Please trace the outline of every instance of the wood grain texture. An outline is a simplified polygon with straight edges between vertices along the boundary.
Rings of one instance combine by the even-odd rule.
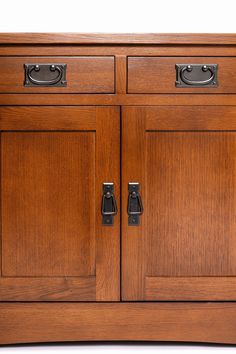
[[[162,56],[203,56],[209,56],[213,57],[218,56],[222,56],[235,57],[236,53],[236,46],[228,45],[195,45],[191,44],[185,45],[157,45],[155,46],[151,45],[127,44],[123,46],[118,44],[104,44],[99,46],[95,44],[93,45],[68,45],[51,44],[53,43],[45,45],[39,44],[36,46],[32,44],[22,45],[0,45],[0,56],[31,56],[38,57],[40,52],[40,56],[83,56]]]
[[[197,276],[200,280],[206,276],[218,277],[235,276],[236,272],[235,233],[236,225],[234,216],[236,207],[234,195],[235,184],[236,148],[236,135],[235,130],[236,114],[233,110],[221,107],[218,112],[214,107],[205,108],[204,113],[201,107],[158,107],[125,107],[123,111],[123,190],[126,194],[126,186],[128,181],[135,181],[140,183],[141,191],[144,207],[144,214],[141,218],[141,225],[137,228],[127,227],[126,200],[123,205],[123,300],[144,300],[146,296],[144,292],[144,277],[177,277],[186,277]],[[166,300],[176,299],[170,290],[168,298],[166,289]],[[155,300],[160,299],[157,291]],[[231,278],[232,288],[235,281]],[[210,299],[211,289],[209,285],[209,295]],[[224,294],[219,292],[219,297]]]
[[[174,94],[187,93],[236,93],[236,58],[205,57],[128,57],[128,93],[176,93]],[[175,64],[218,64],[218,87],[210,88],[212,87],[198,88],[189,86],[184,88],[175,87],[176,75]]]
[[[146,134],[146,183],[148,187],[146,194],[146,216],[148,225],[145,231],[146,239],[147,275],[154,276],[236,276],[236,239],[235,235],[236,225],[235,215],[236,205],[235,200],[236,148],[236,132],[187,132],[151,132]]]
[[[115,225],[109,228],[102,226],[101,204],[102,198],[102,183],[114,181],[116,198],[119,209],[120,187],[120,157],[120,116],[119,107],[3,107],[0,109],[2,124],[7,131],[1,133],[2,179],[2,276],[1,299],[28,301],[44,301],[56,299],[70,301],[116,301],[120,299],[120,236],[119,213],[115,219]]]
[[[219,34],[211,34],[193,33],[191,34],[181,33],[118,33],[66,33],[0,33],[0,44],[50,44],[54,43],[59,44],[175,44],[212,44],[221,45],[236,44],[236,37],[235,33],[227,34],[217,33]]]
[[[22,131],[33,130],[38,131],[45,130],[49,131],[51,130],[64,131],[62,130],[71,131],[75,130],[84,131],[96,131],[96,107],[84,107],[50,106],[46,107],[38,106],[23,107],[11,106],[0,108],[0,127],[1,131]]]
[[[156,276],[158,277],[146,277],[145,282],[145,296],[146,300],[151,301],[189,301],[235,301],[236,297],[236,277],[164,277]]]
[[[145,298],[144,289],[145,289],[144,278],[145,271],[144,269],[145,263],[143,250],[144,248],[144,239],[143,234],[145,229],[144,218],[141,216],[141,225],[132,227],[128,226],[127,201],[128,203],[128,182],[136,182],[140,183],[142,196],[145,195],[145,189],[146,187],[145,180],[145,117],[141,107],[140,109],[133,107],[132,108],[122,107],[122,299],[127,301],[132,300],[141,300]]]
[[[114,57],[97,56],[73,57],[41,57],[38,56],[34,57],[0,57],[0,92],[9,93],[58,93],[114,93]],[[24,87],[24,64],[41,64],[39,63],[62,64],[67,64],[66,74],[67,86],[65,87]]]
[[[120,220],[120,107],[96,107],[97,122],[96,143],[96,190],[95,203],[97,211],[101,211],[102,189],[103,182],[114,182],[114,193],[117,203],[118,213],[114,218],[114,225],[110,227],[102,225],[100,212],[96,213],[96,301],[120,301],[120,295]]]
[[[59,106],[94,106],[98,105],[107,106],[151,106],[155,105],[162,106],[168,106],[172,105],[177,106],[191,106],[195,105],[202,106],[225,106],[236,105],[236,95],[231,94],[223,95],[218,94],[214,95],[194,94],[190,95],[184,94],[179,95],[175,94],[109,94],[111,95],[103,94],[31,94],[0,94],[0,106],[8,106],[12,105],[17,106],[30,106],[34,105],[39,106],[50,106],[54,105]]]
[[[206,107],[198,106],[174,106],[153,107],[149,110],[146,110],[146,131],[186,131],[190,130],[195,131],[207,131],[216,130],[229,131],[236,130],[236,106],[210,106]]]
[[[0,303],[0,344],[75,341],[127,340],[138,341],[172,341],[218,343],[236,344],[236,303],[180,303],[175,303],[60,303],[33,303]]]
[[[116,58],[116,93],[119,94],[126,94],[127,90],[127,86],[126,88],[127,82],[127,57],[124,55],[117,55]]]
[[[84,191],[93,196],[95,192],[95,133],[77,132],[66,133],[48,132],[17,132],[13,133],[2,133],[2,250],[3,254],[2,261],[2,276],[87,276],[95,274],[95,233],[94,226],[95,222],[94,203],[92,198],[88,198]]]
[[[96,279],[94,275],[89,277],[43,277],[39,278],[36,277],[26,278],[17,277],[13,279],[4,277],[0,279],[0,301],[25,301],[27,298],[27,301],[96,301]]]

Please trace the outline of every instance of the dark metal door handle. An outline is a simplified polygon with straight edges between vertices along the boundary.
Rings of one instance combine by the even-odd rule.
[[[25,64],[25,86],[66,86],[66,81],[65,77],[66,73],[66,64]],[[48,79],[48,75],[50,77],[55,71],[56,75],[51,79]]]
[[[103,183],[103,190],[102,205],[103,225],[113,225],[114,221],[114,218],[113,218],[117,213],[118,211],[116,201],[114,194],[114,184],[112,183]]]
[[[218,65],[216,64],[207,64],[209,65],[201,64],[176,64],[176,70],[177,76],[176,83],[176,87],[190,87],[188,86],[202,87],[206,86],[213,87],[217,87],[217,71]]]
[[[135,182],[128,184],[128,189],[129,193],[128,200],[128,205],[127,209],[128,215],[128,224],[131,225],[139,225],[140,220],[139,216],[143,214],[143,206],[141,196],[139,192],[139,183]]]

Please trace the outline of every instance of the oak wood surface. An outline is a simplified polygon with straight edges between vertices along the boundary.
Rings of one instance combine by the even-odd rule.
[[[212,94],[221,93],[236,93],[236,58],[206,57],[178,57],[128,57],[128,93],[173,93],[177,94],[184,93],[214,93]],[[218,86],[213,88],[209,87],[191,87],[191,86],[183,88],[175,87],[176,75],[175,65],[177,64],[218,64],[218,70],[217,74]]]
[[[1,135],[2,165],[2,275],[7,277],[12,276],[38,277],[45,276],[86,276],[95,275],[95,222],[94,201],[92,197],[95,193],[95,132],[8,132]],[[87,198],[88,194],[92,198]]]
[[[199,276],[191,277],[160,277],[162,276],[152,277],[145,277],[145,298],[149,301],[154,301],[158,298],[161,301],[169,300],[171,292],[171,299],[175,301],[220,301],[223,299],[229,301],[235,301],[236,285],[236,277],[197,277]]]
[[[146,246],[146,274],[152,276],[236,276],[236,239],[235,235],[236,225],[235,215],[236,209],[235,199],[236,147],[236,132],[209,131],[189,131],[179,132],[152,131],[146,133],[146,185],[147,191],[145,197],[147,226],[145,230]]]
[[[126,55],[117,55],[116,58],[116,88],[115,92],[118,94],[126,94],[127,90],[127,59]]]
[[[123,204],[123,300],[142,300],[146,299],[144,279],[148,275],[155,284],[150,298],[157,300],[163,299],[162,292],[163,290],[165,300],[185,299],[196,300],[196,296],[189,292],[186,297],[183,287],[179,286],[177,291],[175,284],[178,284],[178,277],[198,277],[200,284],[202,277],[211,276],[214,284],[214,277],[236,276],[235,231],[235,197],[236,135],[235,131],[236,113],[233,107],[228,108],[220,107],[219,111],[213,107],[176,107],[141,107],[123,107],[123,194],[127,197],[126,186],[129,181],[139,182],[144,205],[144,214],[141,218],[141,226],[130,228],[127,224],[127,216]],[[220,291],[220,279],[217,277],[215,286],[219,288],[218,299],[235,299],[235,292]],[[158,292],[160,276],[176,278],[173,288],[169,287],[168,278],[161,278],[160,285],[164,289]],[[205,294],[199,293],[198,300],[210,298],[212,290],[207,294],[207,283],[204,284]],[[229,289],[234,287],[235,280],[231,277]],[[226,281],[222,277],[222,289]]]
[[[128,226],[127,204],[128,198],[128,182],[136,182],[140,183],[141,189],[141,194],[145,196],[145,190],[146,186],[145,182],[145,174],[146,172],[144,163],[145,159],[145,118],[142,109],[122,107],[122,193],[122,277],[122,300],[141,300],[145,298],[144,290],[145,288],[145,275],[143,267],[145,263],[144,245],[144,239],[143,234],[145,229],[144,218],[141,217],[141,225],[132,227]]]
[[[236,304],[219,302],[213,303],[188,303],[175,303],[33,303],[0,303],[0,344],[48,342],[118,340],[135,341],[170,341],[226,343],[236,344]]]
[[[54,57],[61,56],[115,56],[124,55],[128,57],[131,56],[162,56],[166,57],[171,56],[209,56],[214,57],[218,56],[227,57],[234,57],[236,54],[236,46],[230,45],[211,45],[209,46],[205,44],[199,45],[190,44],[186,45],[175,44],[169,45],[143,45],[138,44],[128,45],[129,44],[123,46],[118,44],[114,45],[106,44],[99,46],[95,44],[93,45],[66,45],[52,44],[48,45],[39,44],[36,46],[32,44],[22,45],[0,45],[0,56],[31,56],[38,57],[42,56],[46,57],[50,56]]]
[[[142,105],[150,106],[154,105],[161,106],[171,106],[169,105],[178,106],[194,106],[192,105],[201,106],[229,106],[236,105],[236,95],[231,94],[223,95],[217,94],[215,95],[211,94],[207,95],[199,94],[153,94],[112,94],[108,95],[104,94],[29,94],[0,94],[0,105],[3,106],[35,106],[46,106],[57,105],[66,106],[64,105],[73,106],[95,106],[99,105],[106,106],[144,106]]]
[[[96,131],[96,107],[74,107],[62,106],[58,107],[52,106],[30,106],[28,107],[6,106],[0,108],[0,127],[1,131],[24,131],[31,130],[42,131],[40,130],[48,131],[52,130],[57,131],[69,131],[73,130],[84,131]]]
[[[190,34],[182,33],[132,33],[0,33],[0,44],[50,44],[54,43],[61,44],[132,44],[205,44],[221,44],[225,45],[230,44],[236,44],[236,37],[235,33],[225,34],[219,33],[210,34],[194,33]]]
[[[119,180],[120,170],[119,149],[119,125],[120,119],[118,107],[67,107],[49,107],[5,107],[0,109],[0,114],[3,131],[1,135],[2,237],[2,271],[0,300],[42,301],[56,299],[62,301],[67,300],[78,301],[107,300],[114,301],[120,298],[120,287],[119,273],[120,269],[119,250],[120,237],[119,216],[116,216],[114,226],[109,228],[102,226],[101,206],[102,194],[102,183],[111,181],[115,182],[115,190],[118,206],[119,204]],[[108,136],[104,135],[106,129]]]
[[[83,57],[42,57],[37,56],[33,57],[0,57],[0,92],[9,93],[43,93],[41,92],[50,93],[114,93],[114,57],[97,56]],[[66,74],[67,86],[65,87],[44,87],[36,86],[32,87],[24,86],[25,75],[24,64],[41,64],[39,63],[60,64],[67,64]]]
[[[51,301],[96,301],[96,276],[78,277],[69,277],[16,277],[12,279],[12,277],[4,277],[0,278],[0,297],[1,301],[27,301]]]
[[[158,107],[146,111],[146,131],[184,131],[189,130],[196,131],[209,130],[229,131],[236,130],[236,106],[213,106],[213,105],[205,107],[199,106],[177,106],[166,106]]]
[[[121,176],[120,165],[120,107],[96,107],[97,124],[96,139],[96,159],[95,163],[96,169],[95,183],[96,187],[95,201],[96,213],[96,301],[120,301],[120,244],[121,240],[120,217],[120,180]],[[117,202],[118,214],[114,218],[114,225],[110,227],[102,225],[101,220],[101,210],[102,184],[105,182],[114,182],[114,194]]]

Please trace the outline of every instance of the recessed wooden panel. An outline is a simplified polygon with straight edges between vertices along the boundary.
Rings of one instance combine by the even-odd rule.
[[[236,275],[236,221],[235,217],[236,207],[235,197],[236,187],[235,181],[236,167],[236,132],[190,132],[146,132],[147,159],[146,164],[146,181],[147,185],[146,198],[146,215],[148,226],[146,233],[148,261],[146,271],[149,276],[213,276]]]
[[[184,107],[170,107],[127,107],[123,109],[123,173],[124,209],[127,204],[127,185],[129,181],[140,182],[140,191],[144,206],[144,213],[141,217],[141,224],[136,227],[129,227],[126,210],[123,211],[123,300],[190,300],[235,300],[236,258],[236,197],[236,133],[235,129],[236,119],[235,107],[220,107],[219,112],[213,107],[193,107]],[[211,295],[215,290],[216,296]]]
[[[87,198],[87,194],[93,196],[95,192],[95,134],[83,132],[60,133],[54,132],[21,132],[19,133],[2,133],[2,250],[3,254],[2,265],[2,272],[4,276],[65,276],[94,275],[95,269],[95,210],[93,198]]]
[[[114,56],[92,56],[70,57],[37,57],[0,57],[0,92],[9,93],[41,93],[45,92],[58,93],[114,93]],[[66,77],[67,83],[67,87],[42,87],[38,86],[32,87],[24,87],[24,64],[41,64],[39,63],[60,64],[67,64]]]
[[[152,94],[157,93],[214,93],[212,94],[221,93],[236,93],[236,58],[208,57],[148,57],[128,57],[128,93],[148,93]],[[190,86],[183,88],[175,88],[176,75],[175,64],[199,64],[218,64],[218,87],[213,88],[209,87],[198,88]]]

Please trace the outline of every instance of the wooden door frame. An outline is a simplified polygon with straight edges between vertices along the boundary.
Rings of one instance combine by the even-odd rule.
[[[208,116],[206,120],[206,108],[199,106],[131,106],[122,108],[122,196],[122,300],[127,301],[224,301],[235,301],[236,297],[236,277],[232,276],[184,277],[164,277],[148,276],[145,267],[145,257],[149,257],[145,253],[145,239],[144,235],[147,228],[147,219],[145,216],[145,206],[147,202],[146,196],[145,165],[146,158],[145,133],[151,131],[230,131],[228,132],[236,131],[236,106],[207,107]],[[144,214],[141,218],[141,222],[139,226],[128,226],[127,206],[128,192],[128,182],[140,182],[141,194],[144,206]],[[198,119],[195,119],[193,113],[197,110]],[[182,115],[185,111],[186,116]],[[154,113],[150,110],[153,109]]]
[[[96,211],[96,226],[95,230],[96,240],[95,257],[96,263],[95,276],[78,277],[7,277],[0,273],[0,301],[120,301],[120,191],[120,108],[108,106],[104,107],[97,106],[55,107],[48,107],[0,107],[1,119],[0,127],[1,132],[48,131],[86,131],[91,130],[96,131],[95,172],[96,170],[95,185],[96,194],[90,198],[94,198],[94,207]],[[102,186],[104,182],[114,182],[115,192],[118,208],[118,215],[116,215],[114,225],[110,227],[102,225],[101,205],[102,197]]]

